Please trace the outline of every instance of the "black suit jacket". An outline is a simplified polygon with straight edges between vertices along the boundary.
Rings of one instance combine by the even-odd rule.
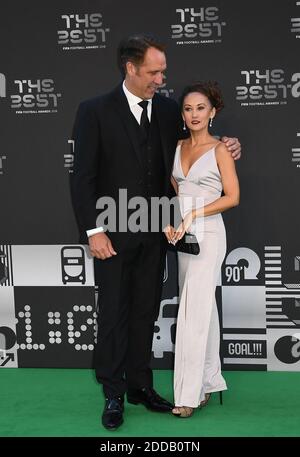
[[[134,125],[130,120],[131,112],[121,84],[115,89],[107,94],[82,102],[79,107],[74,124],[73,137],[75,142],[73,174],[71,178],[71,189],[73,206],[81,234],[80,242],[84,244],[87,240],[85,231],[96,227],[96,220],[99,212],[96,208],[96,202],[100,196],[109,196],[117,201],[119,196],[119,189],[127,188],[128,198],[142,194],[143,176],[142,164],[139,154],[139,146]],[[175,101],[155,93],[153,100],[152,109],[156,116],[160,132],[166,176],[164,191],[164,195],[171,196],[170,178],[177,141],[180,135],[182,122],[179,107]],[[109,236],[115,244],[128,242],[128,237],[134,235],[129,233],[110,233]]]

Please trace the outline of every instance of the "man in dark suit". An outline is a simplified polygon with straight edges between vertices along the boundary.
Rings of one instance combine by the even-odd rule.
[[[159,396],[153,388],[152,372],[149,366],[150,361],[154,326],[159,310],[166,245],[162,232],[141,231],[135,232],[119,228],[120,219],[116,221],[116,230],[104,230],[96,224],[98,213],[96,204],[99,197],[108,196],[115,201],[117,215],[125,208],[120,208],[119,189],[126,189],[128,200],[139,195],[149,202],[154,197],[171,196],[170,179],[174,155],[178,139],[182,132],[182,119],[177,103],[156,93],[157,89],[162,85],[166,62],[164,46],[149,36],[132,36],[119,45],[119,62],[124,78],[124,82],[110,93],[81,103],[79,108],[74,126],[75,151],[72,184],[72,199],[81,235],[81,242],[85,244],[87,237],[91,253],[95,258],[95,274],[99,289],[98,335],[95,351],[95,369],[98,382],[102,384],[106,400],[102,418],[103,425],[108,429],[115,429],[123,423],[124,395],[127,394],[127,401],[133,404],[143,404],[149,409],[155,411],[170,411],[173,405]],[[235,155],[239,157],[240,147],[238,140],[227,139],[228,145],[232,147]]]

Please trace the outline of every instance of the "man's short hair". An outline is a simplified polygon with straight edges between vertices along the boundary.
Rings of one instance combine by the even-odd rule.
[[[126,75],[126,65],[129,61],[138,66],[142,64],[144,60],[145,52],[151,47],[155,48],[162,52],[165,52],[165,45],[160,42],[154,37],[152,35],[144,34],[140,34],[136,35],[133,35],[122,40],[119,45],[118,50],[118,65],[121,72],[124,78]]]

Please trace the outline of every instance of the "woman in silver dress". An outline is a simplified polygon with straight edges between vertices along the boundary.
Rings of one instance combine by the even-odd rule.
[[[221,392],[227,389],[226,383],[222,375],[219,353],[220,337],[218,314],[215,298],[215,292],[217,281],[226,251],[226,234],[221,213],[239,204],[239,185],[233,158],[225,146],[208,132],[217,113],[223,106],[221,93],[217,83],[205,82],[189,86],[184,90],[181,100],[182,114],[186,127],[191,134],[188,138],[179,142],[175,154],[172,178],[172,183],[178,196],[183,220],[177,229],[169,226],[165,232],[169,242],[175,243],[184,236],[185,232],[193,233],[197,238],[201,252],[197,255],[178,252],[179,287],[180,299],[177,326],[175,352],[174,387],[175,407],[172,412],[179,417],[190,417],[198,406],[204,406],[208,401],[212,392]]]

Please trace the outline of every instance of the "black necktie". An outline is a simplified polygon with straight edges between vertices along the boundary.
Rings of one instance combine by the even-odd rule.
[[[148,136],[150,124],[147,112],[148,102],[149,101],[144,100],[138,103],[142,108],[143,109],[141,117],[140,126],[143,130],[145,132],[146,136]]]

